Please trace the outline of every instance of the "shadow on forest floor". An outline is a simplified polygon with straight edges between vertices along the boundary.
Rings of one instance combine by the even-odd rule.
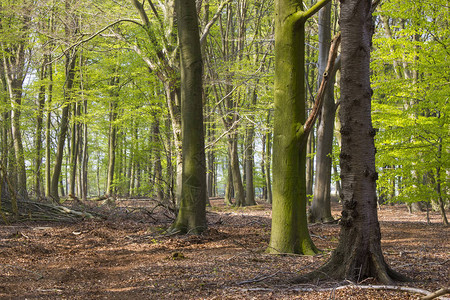
[[[379,290],[365,290],[357,288],[318,291],[315,285],[292,285],[287,283],[292,276],[313,270],[324,262],[338,242],[339,225],[310,225],[310,231],[315,244],[325,252],[317,256],[271,255],[264,252],[270,237],[270,206],[262,203],[254,207],[241,208],[225,207],[222,199],[213,199],[207,214],[209,229],[201,236],[163,236],[163,231],[171,223],[173,216],[161,207],[151,212],[153,201],[141,200],[118,201],[118,207],[108,210],[109,216],[106,220],[88,220],[70,224],[64,223],[37,223],[29,222],[0,227],[0,298],[5,299],[169,299],[251,299],[329,299],[331,294],[337,299],[417,299],[418,295],[410,292]],[[450,228],[441,226],[439,213],[431,213],[431,225],[426,225],[426,213],[409,214],[405,206],[383,206],[379,213],[382,235],[382,242],[385,258],[393,268],[414,279],[408,286],[434,291],[449,283]],[[319,283],[321,287],[336,287],[343,284],[336,282]],[[340,211],[339,204],[333,204],[333,215],[338,218]],[[363,284],[376,283],[370,279]]]

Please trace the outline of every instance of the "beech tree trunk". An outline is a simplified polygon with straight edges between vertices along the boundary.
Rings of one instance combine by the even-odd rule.
[[[66,58],[65,68],[66,82],[64,90],[64,97],[65,103],[62,112],[59,131],[58,137],[57,150],[53,172],[51,182],[51,189],[50,194],[54,201],[59,201],[59,194],[58,187],[60,182],[60,178],[63,160],[64,149],[69,122],[70,102],[72,95],[72,90],[74,82],[75,76],[75,69],[77,57],[76,55],[70,56],[68,55]]]
[[[318,252],[311,239],[307,228],[306,209],[307,198],[306,191],[306,147],[309,133],[311,128],[306,127],[305,108],[305,22],[328,1],[319,1],[307,11],[303,11],[303,1],[293,0],[276,0],[275,5],[275,105],[273,155],[273,202],[271,236],[268,252],[277,253],[294,253],[311,255]]]
[[[39,89],[38,98],[37,100],[38,110],[36,118],[36,124],[35,147],[36,154],[35,159],[35,179],[34,190],[35,194],[38,199],[41,197],[41,190],[42,174],[41,170],[42,162],[42,140],[43,122],[45,99],[46,88],[44,83],[41,83]],[[47,60],[47,56],[44,56],[44,61],[39,71],[39,80],[42,81],[47,77],[47,65],[46,67]]]
[[[375,151],[374,140],[375,132],[371,120],[371,99],[372,91],[370,87],[370,49],[373,30],[371,0],[346,0],[341,3],[341,10],[340,21],[342,37],[341,55],[342,59],[341,76],[341,106],[340,111],[342,142],[340,158],[343,198],[344,202],[341,221],[341,229],[339,243],[328,262],[318,270],[305,276],[296,279],[300,281],[307,279],[326,279],[349,280],[358,282],[366,278],[373,277],[386,284],[391,284],[396,279],[404,278],[389,268],[384,259],[381,248],[381,236],[377,213],[376,182],[378,176],[375,167]]]
[[[254,128],[253,124],[248,125],[246,132],[245,156],[246,181],[246,188],[245,201],[243,206],[256,205],[255,198],[254,184],[253,173],[254,160],[253,153],[253,142]]]
[[[272,145],[272,133],[270,130],[266,132],[265,137],[266,145],[265,150],[266,148],[265,155],[265,161],[264,165],[265,169],[265,178],[267,198],[267,202],[271,204],[272,202],[272,194],[271,163],[272,157],[271,153]],[[269,129],[270,127],[270,121],[271,113],[269,110],[267,117],[267,123]]]
[[[181,233],[192,233],[197,234],[202,232],[207,228],[206,215],[206,169],[203,120],[202,89],[202,61],[197,13],[195,0],[175,0],[175,7],[177,15],[181,62],[181,97],[182,143],[182,186],[179,211],[176,219],[169,231]]]
[[[241,174],[240,169],[238,151],[238,138],[237,132],[232,133],[234,134],[229,133],[228,144],[228,149],[230,164],[229,174],[229,177],[231,173],[231,180],[233,188],[235,201],[234,206],[244,206],[245,200],[245,195],[243,183]]]
[[[311,205],[308,218],[310,223],[319,222],[328,222],[333,220],[331,213],[330,197],[331,183],[331,176],[332,158],[331,158],[333,138],[335,111],[335,105],[333,92],[334,90],[334,74],[332,74],[325,91],[322,109],[317,131],[317,140],[315,176],[315,181],[312,205]],[[319,81],[318,86],[320,86],[321,79],[327,65],[329,52],[331,43],[331,32],[330,28],[331,22],[331,1],[319,11]]]
[[[3,60],[5,76],[8,89],[11,106],[11,134],[13,145],[13,149],[15,156],[15,165],[10,165],[15,168],[15,174],[17,174],[17,183],[16,188],[18,196],[23,199],[28,199],[27,183],[24,153],[22,138],[22,132],[20,126],[23,83],[25,76],[25,42],[21,40],[15,44],[8,45],[2,42],[1,46],[3,53]],[[22,30],[24,30],[26,26],[23,26]]]
[[[52,181],[51,172],[51,130],[52,126],[51,117],[51,105],[53,97],[53,67],[52,69],[53,64],[49,64],[48,68],[49,74],[48,73],[49,78],[48,91],[48,102],[46,114],[46,121],[45,138],[46,142],[45,151],[45,195],[47,198],[51,197],[51,179]],[[49,55],[49,60],[51,60],[51,55]]]
[[[153,191],[156,198],[160,202],[164,200],[164,189],[161,159],[161,152],[159,144],[160,132],[160,125],[159,120],[155,117],[152,126],[152,142],[153,148],[152,152],[153,156],[153,172],[154,176],[152,181],[153,185]]]

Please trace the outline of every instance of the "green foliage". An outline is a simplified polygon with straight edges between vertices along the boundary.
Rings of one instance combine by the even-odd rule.
[[[436,200],[438,196],[436,183],[441,182],[442,195],[448,194],[449,187],[450,151],[450,124],[449,120],[450,110],[450,87],[448,83],[450,78],[450,63],[448,59],[450,46],[450,31],[448,26],[450,19],[449,9],[443,5],[441,1],[429,1],[425,2],[392,0],[383,3],[378,14],[386,22],[380,22],[378,32],[374,39],[374,49],[372,66],[373,72],[372,80],[374,89],[373,104],[373,124],[380,129],[376,137],[377,163],[380,175],[378,185],[384,198],[393,201],[415,202]],[[391,37],[386,33],[388,28],[391,32]]]

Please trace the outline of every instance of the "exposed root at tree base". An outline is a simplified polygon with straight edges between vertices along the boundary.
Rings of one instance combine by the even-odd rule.
[[[333,254],[329,261],[318,269],[309,273],[295,277],[290,281],[293,283],[303,283],[321,280],[329,281],[330,280],[349,280],[352,282],[360,282],[365,279],[370,278],[374,278],[382,284],[392,285],[396,282],[411,282],[413,280],[394,270],[389,267],[379,255],[369,254],[371,257],[371,263],[366,270],[362,270],[362,266],[358,267],[350,267],[354,264],[344,264],[345,260],[340,260],[337,255]]]

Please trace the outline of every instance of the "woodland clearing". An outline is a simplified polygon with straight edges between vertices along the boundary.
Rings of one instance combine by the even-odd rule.
[[[405,205],[385,205],[378,211],[381,228],[383,253],[390,266],[413,279],[413,282],[398,284],[411,289],[407,291],[365,288],[352,285],[346,288],[337,288],[350,283],[346,282],[316,282],[306,285],[290,284],[289,280],[300,273],[305,273],[319,267],[328,257],[338,241],[339,224],[314,224],[308,226],[314,242],[324,252],[317,256],[274,255],[265,253],[270,236],[271,214],[270,205],[261,203],[254,207],[236,208],[225,206],[222,199],[211,199],[212,207],[208,208],[208,229],[203,235],[164,235],[164,230],[173,220],[169,212],[161,207],[151,211],[156,204],[147,199],[117,201],[118,206],[107,210],[108,218],[104,220],[86,220],[75,223],[27,222],[0,226],[0,299],[283,299],[418,299],[423,295],[413,292],[414,288],[432,292],[447,286],[450,281],[450,228],[442,225],[440,213],[430,211],[430,225],[426,220],[426,212],[409,214]],[[333,203],[333,216],[338,219],[340,212],[340,204]],[[376,280],[365,280],[361,285],[377,285]]]

